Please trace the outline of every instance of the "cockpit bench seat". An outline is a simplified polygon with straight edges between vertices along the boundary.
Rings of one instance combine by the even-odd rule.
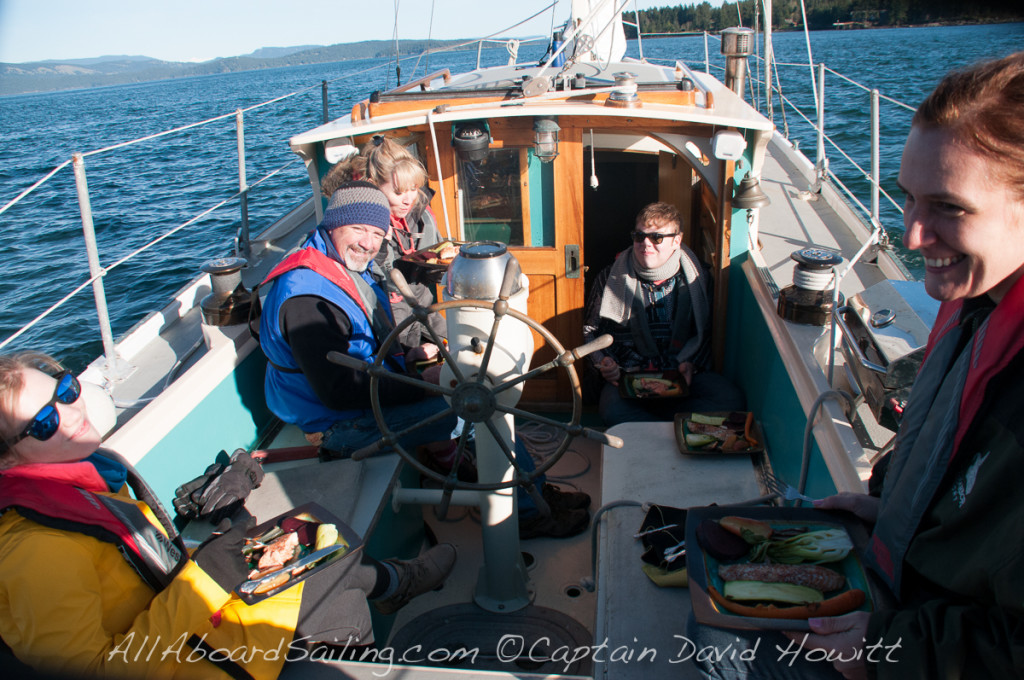
[[[696,669],[679,659],[694,650],[685,646],[686,626],[691,609],[689,591],[685,588],[662,588],[655,585],[641,571],[642,542],[632,536],[640,529],[645,512],[643,507],[629,506],[610,509],[602,517],[599,532],[597,590],[599,595],[595,644],[606,643],[609,651],[618,648],[634,651],[634,662],[609,662],[608,676],[618,680],[647,679],[652,677],[697,678]],[[672,423],[623,423],[607,431],[625,441],[622,450],[603,446],[602,503],[606,506],[617,501],[633,501],[644,505],[657,504],[682,508],[739,502],[758,498],[761,494],[750,457],[741,455],[717,456],[683,456],[677,447]],[[635,661],[645,649],[654,650],[654,660]]]

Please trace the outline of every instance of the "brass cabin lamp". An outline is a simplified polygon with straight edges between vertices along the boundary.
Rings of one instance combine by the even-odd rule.
[[[558,133],[560,128],[553,116],[539,116],[534,119],[533,127],[534,135],[534,153],[539,160],[546,163],[554,160],[558,154]]]

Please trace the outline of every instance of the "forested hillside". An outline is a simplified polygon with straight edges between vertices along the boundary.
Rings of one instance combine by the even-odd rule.
[[[1024,4],[1014,0],[1000,0],[970,3],[959,0],[805,0],[808,29],[823,30],[848,26],[876,27],[918,25],[933,23],[976,23],[1019,20],[1024,16]],[[755,0],[742,0],[738,2],[725,2],[718,8],[707,2],[685,6],[681,5],[639,11],[641,33],[666,33],[700,31],[717,31],[727,27],[739,25],[753,27]],[[804,26],[800,0],[772,0],[772,24],[775,29],[782,30]],[[626,25],[627,37],[635,38],[635,28]]]

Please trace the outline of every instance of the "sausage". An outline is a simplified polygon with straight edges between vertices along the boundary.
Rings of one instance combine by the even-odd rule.
[[[718,571],[720,577],[725,581],[757,581],[777,583],[786,583],[809,587],[824,593],[842,588],[847,580],[843,575],[831,569],[816,565],[802,564],[751,564],[720,565]]]
[[[729,435],[734,433],[730,428],[723,426],[718,426],[701,423],[691,420],[687,420],[686,427],[691,433],[709,435],[714,437],[719,440],[724,441]]]
[[[852,589],[819,602],[793,606],[782,606],[758,604],[753,606],[740,604],[727,599],[713,586],[709,586],[708,590],[712,600],[719,606],[731,613],[747,617],[789,619],[806,619],[812,617],[838,616],[852,611],[860,607],[867,600],[864,590]]]

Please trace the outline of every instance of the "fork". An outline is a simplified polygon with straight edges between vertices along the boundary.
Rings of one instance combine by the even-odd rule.
[[[788,501],[801,500],[813,503],[816,499],[806,495],[800,492],[795,488],[779,479],[771,474],[765,474],[765,481],[766,485],[773,495]]]
[[[782,494],[783,499],[790,501],[795,500],[801,500],[813,503],[816,499],[801,493],[797,489],[787,484]]]

